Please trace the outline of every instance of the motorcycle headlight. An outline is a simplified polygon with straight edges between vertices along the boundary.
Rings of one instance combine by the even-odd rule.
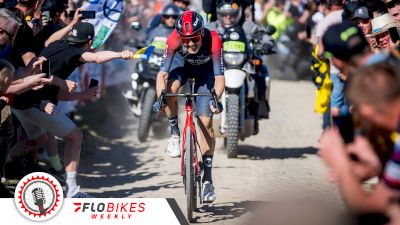
[[[242,53],[224,53],[224,55],[223,55],[225,63],[229,64],[230,65],[238,65],[242,64],[245,58],[245,55]]]
[[[135,72],[134,74],[133,72],[131,76],[132,80],[137,80],[139,78],[139,74]]]
[[[157,66],[161,66],[161,64],[162,58],[156,55],[151,55],[148,61],[148,62]]]

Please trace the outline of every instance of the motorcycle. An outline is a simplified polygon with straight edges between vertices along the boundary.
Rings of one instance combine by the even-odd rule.
[[[161,137],[165,135],[166,131],[165,127],[168,126],[168,119],[164,116],[160,116],[152,111],[152,106],[157,97],[156,90],[156,81],[157,75],[160,69],[166,41],[167,37],[155,37],[152,45],[156,47],[151,56],[147,60],[143,59],[133,65],[131,77],[131,82],[130,87],[122,93],[128,103],[129,107],[132,112],[138,119],[139,124],[137,133],[139,141],[144,142],[147,140],[150,128],[151,127],[155,137]],[[144,46],[144,44],[132,41],[131,46],[139,49]]]
[[[221,101],[225,110],[214,118],[214,128],[217,137],[224,137],[224,144],[228,158],[233,158],[237,157],[238,151],[238,141],[257,134],[258,132],[258,119],[261,118],[257,115],[258,108],[251,107],[260,103],[255,102],[257,98],[257,94],[255,90],[257,90],[256,79],[260,72],[263,66],[262,59],[262,55],[274,53],[272,52],[273,45],[264,45],[260,39],[261,32],[255,32],[247,47],[247,39],[242,27],[238,25],[225,29],[222,36],[223,46],[223,53],[225,72],[224,71],[225,81],[225,90],[222,96]],[[268,96],[269,87],[270,83],[269,79],[265,79],[266,92]]]

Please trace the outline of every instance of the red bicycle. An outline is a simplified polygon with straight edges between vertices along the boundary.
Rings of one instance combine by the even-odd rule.
[[[212,96],[214,107],[218,107],[217,100],[217,96],[214,90],[209,93],[193,93],[194,87],[194,78],[189,78],[188,80],[190,88],[190,93],[179,93],[175,94],[162,92],[158,100],[158,101],[165,102],[165,97],[186,97],[186,119],[181,141],[181,158],[180,162],[181,168],[181,177],[182,175],[185,189],[185,193],[187,198],[187,217],[190,222],[193,222],[193,213],[197,208],[197,191],[201,205],[203,202],[201,196],[202,189],[201,176],[203,169],[202,162],[199,163],[198,154],[200,146],[197,140],[196,127],[193,118],[193,98],[199,96]]]

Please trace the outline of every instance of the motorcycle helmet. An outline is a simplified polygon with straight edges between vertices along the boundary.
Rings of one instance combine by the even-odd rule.
[[[174,4],[169,4],[165,6],[162,10],[161,15],[164,16],[175,16],[177,18],[181,15],[182,11],[179,7]]]
[[[217,9],[217,15],[218,19],[223,26],[228,27],[234,26],[234,25],[238,23],[241,18],[242,14],[242,10],[241,6],[237,3],[233,2],[230,0],[223,0],[218,4]]]
[[[197,13],[193,11],[186,11],[182,13],[182,14],[177,20],[175,24],[175,28],[181,36],[182,37],[187,37],[198,36],[202,34],[204,30],[204,25],[203,18]]]

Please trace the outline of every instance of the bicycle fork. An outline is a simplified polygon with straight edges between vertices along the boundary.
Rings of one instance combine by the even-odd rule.
[[[195,177],[199,176],[199,163],[197,153],[198,155],[197,147],[196,142],[197,144],[197,139],[195,127],[193,120],[192,102],[189,98],[186,102],[186,109],[187,115],[185,124],[185,128],[182,135],[183,135],[182,139],[181,148],[181,176],[184,176],[184,159],[186,148],[185,150],[186,134],[186,129],[191,129],[191,133],[193,137],[193,144],[194,150],[193,155],[195,170]]]

